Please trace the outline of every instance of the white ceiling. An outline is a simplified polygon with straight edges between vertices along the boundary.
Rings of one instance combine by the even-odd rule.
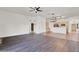
[[[0,10],[11,12],[20,14],[24,15],[28,16],[26,15],[31,16],[39,15],[42,16],[47,16],[51,14],[51,13],[55,13],[56,15],[67,16],[67,17],[74,16],[79,16],[79,7],[41,7],[40,9],[44,11],[37,13],[37,14],[33,12],[29,12],[29,10],[32,10],[28,7],[0,7]]]

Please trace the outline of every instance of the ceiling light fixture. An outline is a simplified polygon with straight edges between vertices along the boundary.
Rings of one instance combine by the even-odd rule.
[[[51,22],[56,22],[56,21],[61,19],[65,19],[65,16],[56,16],[55,13],[50,14],[53,16],[50,18]]]
[[[30,7],[31,10],[29,11],[32,12],[34,11],[35,13],[42,12],[42,10],[40,10],[40,7]]]

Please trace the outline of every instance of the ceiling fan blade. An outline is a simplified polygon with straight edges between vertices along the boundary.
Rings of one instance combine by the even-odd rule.
[[[41,7],[35,7],[33,8],[39,9]]]
[[[35,10],[29,10],[31,12]]]
[[[42,10],[38,10],[41,12],[42,12]]]
[[[34,12],[37,13],[37,11]]]
[[[40,9],[40,7],[37,7],[37,9]]]
[[[34,10],[36,9],[32,7],[28,7],[30,8]]]

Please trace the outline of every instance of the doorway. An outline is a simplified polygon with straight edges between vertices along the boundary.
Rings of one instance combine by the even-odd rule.
[[[31,23],[31,32],[34,33],[34,23]]]
[[[71,28],[72,32],[76,32],[76,24],[72,24]]]

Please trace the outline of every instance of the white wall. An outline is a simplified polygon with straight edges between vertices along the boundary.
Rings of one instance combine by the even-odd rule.
[[[45,32],[45,17],[37,16],[35,17],[29,17],[29,21],[30,19],[29,24],[30,26],[31,23],[35,23],[35,30],[34,28],[35,32],[36,33],[40,33]],[[31,26],[30,27],[31,29]],[[30,31],[31,33],[31,30]]]
[[[43,17],[37,16],[39,17],[33,17],[19,14],[15,13],[13,13],[5,11],[0,11],[0,37],[12,36],[17,35],[26,34],[30,33],[31,27],[30,28],[31,22],[30,20],[35,20],[35,31],[36,33],[40,33],[45,32],[45,26],[44,22],[45,18]]]
[[[45,20],[46,18],[42,16],[28,16],[15,13],[8,12],[6,11],[1,11],[0,9],[0,37],[12,36],[17,35],[26,34],[30,33],[31,27],[30,28],[31,22],[35,22],[35,32],[37,33],[41,33],[46,31],[45,26]],[[52,27],[51,31],[55,32],[56,33],[65,33],[66,32],[66,28],[53,28],[52,23],[50,26],[51,29]]]
[[[5,11],[0,11],[0,37],[10,36],[22,34],[28,33],[29,31],[28,21],[25,17],[25,16],[14,13],[10,13]]]

